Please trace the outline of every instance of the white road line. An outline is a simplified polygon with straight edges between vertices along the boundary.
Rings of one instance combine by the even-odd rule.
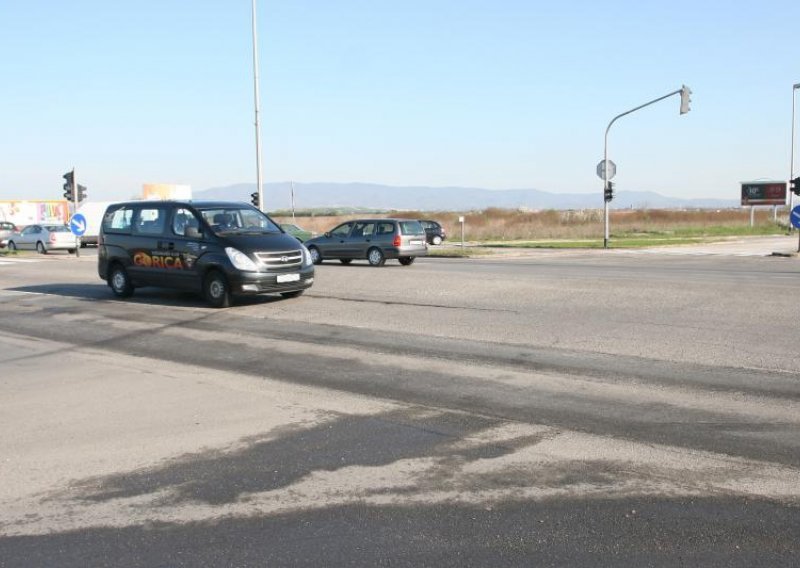
[[[40,262],[44,259],[37,259],[19,258],[8,257],[0,259],[0,264],[26,263],[31,263]]]

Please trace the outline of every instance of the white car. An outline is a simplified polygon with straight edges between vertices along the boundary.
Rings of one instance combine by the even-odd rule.
[[[4,221],[0,221],[0,248],[5,247],[9,238],[17,231],[16,227],[13,223]]]
[[[9,251],[26,249],[35,250],[41,254],[45,254],[52,250],[66,250],[70,253],[74,253],[78,245],[77,237],[71,231],[67,225],[29,225],[19,232],[9,236],[6,247]]]

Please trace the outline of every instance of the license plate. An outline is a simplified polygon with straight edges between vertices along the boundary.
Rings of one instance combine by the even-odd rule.
[[[277,282],[280,283],[299,281],[300,279],[300,274],[296,273],[291,274],[281,274],[277,276]]]
[[[410,243],[412,245],[422,245],[422,240],[411,240]]]

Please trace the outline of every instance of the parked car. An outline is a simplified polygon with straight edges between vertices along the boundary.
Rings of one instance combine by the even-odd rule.
[[[4,221],[0,223],[0,249],[6,246],[9,238],[17,231],[17,227],[13,223]]]
[[[118,297],[130,297],[136,287],[153,286],[174,288],[202,293],[213,307],[229,307],[234,295],[276,293],[288,298],[300,296],[314,282],[314,267],[308,250],[293,237],[283,232],[270,217],[248,204],[227,202],[183,201],[137,201],[114,204],[108,207],[101,224],[98,249],[98,274]]]
[[[291,223],[284,223],[279,226],[287,233],[293,236],[298,239],[301,243],[306,241],[314,236],[311,232],[306,230],[295,224]]]
[[[396,259],[404,266],[411,265],[418,256],[427,255],[427,244],[425,238],[425,232],[418,220],[406,219],[363,219],[342,223],[319,237],[310,239],[304,243],[308,247],[313,263],[318,264],[327,259],[337,259],[344,264],[349,264],[352,260],[365,259],[373,266],[382,266],[387,259]]]
[[[7,246],[8,250],[26,249],[35,250],[41,254],[45,254],[53,250],[66,250],[70,253],[74,253],[78,245],[77,237],[71,231],[68,225],[35,225],[30,225],[8,237]]]
[[[438,245],[444,241],[446,237],[445,231],[441,224],[433,220],[418,220],[424,229],[426,234],[426,239],[429,244]]]

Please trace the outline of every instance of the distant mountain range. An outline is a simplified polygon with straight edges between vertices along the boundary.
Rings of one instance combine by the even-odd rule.
[[[350,208],[384,210],[464,211],[493,207],[502,208],[555,209],[561,210],[574,209],[601,208],[603,204],[602,194],[599,190],[593,193],[554,193],[533,189],[494,190],[460,187],[411,187],[393,186],[365,183],[294,183],[294,200],[296,209],[326,208]],[[650,192],[621,191],[616,193],[611,206],[616,209],[626,208],[645,209],[700,208],[727,208],[739,206],[739,200],[673,198]],[[193,192],[194,199],[217,199],[249,202],[251,193],[256,192],[256,184],[236,184],[228,186],[211,188]],[[264,184],[266,210],[286,210],[291,208],[291,190],[289,182]]]

